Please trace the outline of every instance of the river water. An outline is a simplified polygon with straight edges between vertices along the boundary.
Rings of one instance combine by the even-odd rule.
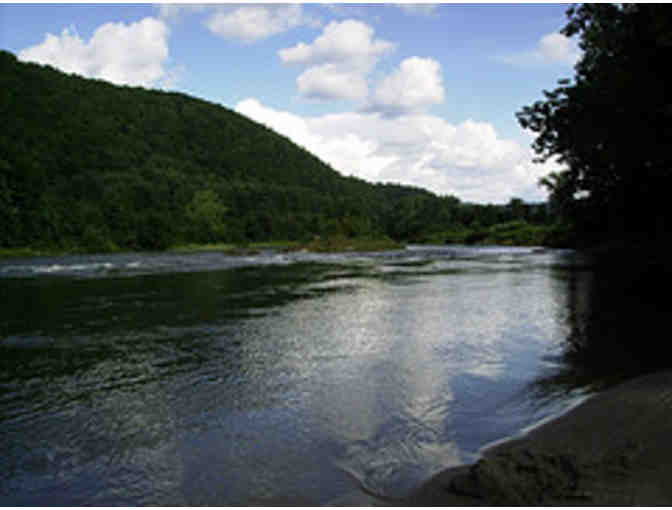
[[[265,252],[252,256],[229,257],[219,253],[181,254],[125,254],[1,260],[0,267],[0,498],[3,505],[272,505],[286,503],[306,505],[374,503],[365,492],[400,498],[440,469],[475,460],[480,448],[564,411],[590,393],[590,386],[547,383],[565,368],[561,356],[576,313],[577,275],[586,274],[578,255],[570,251],[493,247],[411,247],[394,253],[325,254]]]

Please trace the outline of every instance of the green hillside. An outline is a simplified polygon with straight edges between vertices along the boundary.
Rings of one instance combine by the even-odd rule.
[[[50,67],[20,62],[10,52],[0,51],[0,110],[3,120],[0,142],[0,248],[33,246],[66,249],[161,249],[181,243],[234,242],[311,239],[316,236],[379,237],[414,240],[467,226],[476,221],[480,227],[518,218],[511,207],[462,204],[456,197],[439,197],[425,190],[405,186],[374,184],[342,175],[284,137],[224,107],[182,94],[122,86],[62,73]]]

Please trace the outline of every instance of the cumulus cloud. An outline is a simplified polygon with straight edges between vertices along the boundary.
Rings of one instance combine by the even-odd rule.
[[[358,20],[346,20],[341,22],[331,22],[324,28],[323,33],[310,44],[300,43],[293,47],[280,50],[279,55],[284,62],[293,63],[313,64],[343,62],[353,67],[370,68],[380,56],[394,49],[395,45],[388,41],[373,38],[374,30],[368,25]]]
[[[452,194],[463,200],[485,203],[504,203],[514,196],[529,200],[543,200],[546,194],[537,185],[538,178],[559,167],[553,163],[542,165],[532,163],[533,155],[531,149],[521,146],[518,142],[501,138],[490,123],[470,120],[454,125],[434,115],[417,114],[388,117],[365,112],[332,114],[315,117],[304,117],[266,107],[255,99],[246,99],[236,105],[235,110],[285,135],[346,175],[353,175],[375,182],[396,182],[423,187],[440,194]]]
[[[379,171],[391,162],[394,158],[376,155],[378,144],[375,140],[367,139],[352,131],[343,131],[335,135],[326,131],[320,132],[320,128],[315,126],[315,120],[319,124],[320,118],[314,119],[301,117],[291,113],[272,109],[261,104],[258,100],[249,98],[239,102],[235,107],[236,111],[288,137],[295,143],[305,148],[336,169],[346,174],[356,175],[369,180],[376,180]],[[361,166],[364,161],[368,162],[365,168]]]
[[[65,72],[79,74],[86,77],[103,79],[118,84],[149,86],[158,84],[164,79],[173,76],[166,70],[165,65],[169,55],[168,42],[169,29],[163,21],[148,16],[140,21],[126,25],[122,22],[116,23],[107,23],[99,27],[88,42],[84,41],[73,28],[65,28],[60,35],[46,34],[44,41],[40,44],[22,50],[18,56],[21,60],[51,65]]]
[[[397,70],[385,78],[380,82],[373,95],[369,109],[382,112],[395,114],[421,111],[434,104],[441,104],[444,99],[444,92],[440,64],[436,60],[429,58],[410,57],[402,61]]]
[[[298,90],[302,96],[323,99],[363,99],[367,94],[366,75],[373,69],[379,58],[395,49],[396,45],[388,41],[374,38],[374,30],[368,25],[360,21],[350,19],[340,22],[331,22],[324,29],[322,34],[309,44],[301,42],[293,47],[282,49],[277,53],[282,61],[289,64],[300,64],[308,67],[297,79]]]
[[[204,22],[211,32],[224,38],[240,40],[245,43],[251,43],[292,29],[303,25],[318,26],[319,22],[304,13],[301,5],[297,4],[288,5],[250,5],[238,7],[232,10],[228,7],[220,7]]]
[[[431,105],[443,102],[444,94],[440,64],[435,59],[415,57],[404,59],[393,73],[381,80],[374,92],[369,96],[368,76],[381,58],[396,49],[396,44],[375,37],[373,28],[361,21],[349,19],[341,22],[331,22],[311,44],[301,42],[292,47],[279,50],[277,55],[284,63],[302,65],[307,67],[297,78],[297,90],[302,97],[327,101],[336,100],[366,101],[366,110],[396,115],[422,111]]]
[[[352,100],[359,100],[366,96],[368,89],[366,79],[359,73],[340,68],[336,64],[328,64],[311,67],[302,73],[296,80],[299,93],[303,96],[312,99],[327,100],[338,98]]]
[[[526,67],[530,66],[554,64],[573,65],[581,58],[581,51],[576,40],[565,36],[559,33],[549,33],[540,38],[536,47],[532,50],[519,53],[500,56],[494,58],[501,62],[516,66]]]

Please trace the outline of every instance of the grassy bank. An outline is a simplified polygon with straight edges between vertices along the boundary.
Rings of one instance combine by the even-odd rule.
[[[0,248],[0,258],[22,258],[56,256],[60,256],[81,254],[104,253],[111,253],[124,251],[117,248],[111,249],[99,249],[93,250],[80,247],[63,248],[61,247],[42,247],[26,246],[28,247],[4,248]]]
[[[204,244],[191,244],[172,247],[169,251],[181,253],[215,251],[233,255],[244,255],[270,249],[282,251],[299,251],[303,250],[322,253],[329,252],[346,252],[350,251],[365,252],[401,249],[406,245],[387,238],[375,239],[337,237],[317,238],[307,242],[295,241],[274,241],[244,244],[240,245],[222,243]]]
[[[396,242],[388,238],[373,239],[338,237],[318,238],[311,241],[274,241],[238,244],[228,243],[210,243],[200,244],[192,243],[173,246],[164,251],[174,253],[218,252],[230,255],[246,255],[257,253],[262,250],[297,251],[303,250],[322,253],[331,252],[346,252],[350,251],[365,252],[403,249],[405,244]],[[84,247],[30,247],[0,248],[0,258],[15,258],[85,254],[115,253],[125,251],[117,248],[101,249],[88,249]]]
[[[316,239],[305,244],[298,248],[314,252],[347,252],[351,251],[362,252],[368,252],[383,251],[401,249],[405,248],[405,243],[396,242],[388,238],[372,239],[351,239],[343,237],[332,237],[324,239]]]
[[[572,247],[573,243],[567,228],[552,226],[536,225],[521,221],[514,221],[483,228],[462,228],[444,231],[414,239],[413,243],[442,245],[449,244],[526,246]],[[304,250],[321,253],[330,252],[368,252],[401,249],[407,244],[386,237],[380,238],[349,238],[345,236],[331,236],[322,238],[317,237],[310,241],[273,241],[235,244],[231,243],[190,243],[171,246],[165,251],[178,253],[219,252],[231,255],[245,255],[268,249],[287,251],[295,251]],[[90,247],[70,246],[65,247],[33,246],[14,248],[0,248],[0,258],[21,257],[57,256],[73,254],[100,253],[112,253],[125,251],[112,244],[104,245],[97,243]]]
[[[491,227],[458,228],[435,233],[420,240],[424,244],[449,244],[482,245],[527,246],[568,247],[572,244],[566,228],[558,226],[530,224],[524,221],[512,221],[489,226]]]
[[[568,227],[529,224],[523,220],[497,224],[489,227],[459,228],[439,232],[412,240],[413,243],[442,245],[449,244],[478,245],[574,247],[575,242]],[[387,237],[377,238],[351,238],[341,235],[317,237],[309,241],[271,241],[251,243],[207,243],[203,244],[193,243],[170,246],[166,251],[184,253],[207,252],[219,252],[231,255],[245,255],[267,249],[286,251],[295,251],[304,250],[321,253],[330,252],[366,252],[402,249],[406,243],[395,241]],[[74,254],[97,253],[111,253],[125,251],[112,244],[94,243],[88,247],[71,245],[51,247],[47,246],[32,246],[16,248],[0,248],[0,258],[20,257],[55,256]]]

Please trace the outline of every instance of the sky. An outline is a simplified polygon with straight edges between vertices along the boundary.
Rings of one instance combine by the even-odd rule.
[[[181,92],[230,108],[283,134],[342,173],[375,182],[394,182],[417,186],[475,203],[505,203],[514,197],[533,202],[546,199],[546,191],[537,184],[539,177],[562,168],[556,163],[533,164],[532,133],[522,130],[514,116],[521,108],[543,98],[542,91],[555,88],[559,79],[573,77],[573,66],[580,57],[577,42],[558,33],[566,22],[566,4],[285,4],[0,4],[0,48],[14,53],[20,60],[47,64],[64,71],[121,84]]]

